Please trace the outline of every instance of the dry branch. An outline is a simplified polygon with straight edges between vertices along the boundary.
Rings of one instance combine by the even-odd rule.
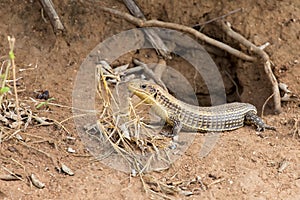
[[[42,3],[43,8],[46,12],[50,20],[50,21],[55,33],[59,32],[64,30],[64,27],[55,9],[54,8],[54,4],[53,6],[52,0],[40,0],[41,5]]]
[[[168,49],[163,42],[159,36],[152,30],[144,30],[144,32],[146,35],[149,41],[159,54],[163,56],[165,58],[170,59],[171,57]],[[128,9],[134,16],[143,20],[147,20],[146,19],[143,13],[133,0],[123,0],[124,3]]]
[[[157,27],[168,28],[188,33],[205,42],[212,45],[224,50],[225,51],[241,59],[248,61],[254,61],[257,59],[255,58],[245,54],[244,53],[233,48],[223,43],[213,39],[205,35],[190,27],[174,23],[167,22],[163,22],[158,20],[143,20],[135,17],[127,13],[123,12],[113,9],[105,7],[100,7],[102,10],[110,13],[126,20],[140,27]]]
[[[148,65],[136,59],[134,59],[133,62],[138,65],[140,65],[143,69],[144,73],[148,75],[151,78],[158,84],[162,87],[167,91],[167,88],[161,79],[162,73],[158,74],[155,73],[147,66]],[[156,65],[157,70],[165,70],[165,67],[161,68],[157,66]]]
[[[232,11],[231,11],[228,13],[223,15],[209,20],[203,23],[200,23],[193,26],[194,27],[202,26],[216,21],[221,20],[231,15],[241,11],[243,10],[243,8],[240,8],[236,9]]]
[[[274,99],[275,113],[280,113],[281,111],[281,100],[280,93],[277,80],[272,71],[270,59],[267,53],[242,36],[242,35],[236,32],[231,29],[230,24],[226,24],[223,21],[219,23],[222,28],[226,33],[229,36],[233,38],[245,46],[259,56],[260,56],[264,64],[264,69],[272,85],[273,95],[274,93]]]

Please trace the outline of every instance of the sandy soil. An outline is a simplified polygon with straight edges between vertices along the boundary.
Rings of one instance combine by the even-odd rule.
[[[272,115],[272,103],[268,104],[264,119],[270,124],[276,127],[278,131],[266,131],[263,138],[258,137],[253,127],[244,127],[234,131],[224,132],[212,152],[202,160],[197,157],[204,136],[199,134],[191,147],[167,170],[159,173],[155,172],[149,174],[157,180],[169,184],[182,181],[191,181],[199,176],[206,187],[201,186],[200,182],[194,182],[186,186],[187,190],[194,190],[196,194],[189,196],[177,194],[166,196],[176,199],[300,199],[300,170],[299,127],[294,125],[299,122],[300,106],[299,102],[283,103],[283,112],[278,115]],[[33,91],[48,90],[55,99],[54,103],[72,107],[72,93],[77,72],[82,62],[93,48],[99,43],[110,36],[135,27],[129,23],[99,10],[99,6],[108,6],[119,10],[127,11],[121,1],[113,0],[95,1],[91,4],[84,1],[53,0],[66,29],[63,34],[55,35],[48,20],[43,19],[39,1],[15,1],[3,0],[0,4],[0,56],[8,54],[7,35],[13,35],[16,39],[15,51],[17,68],[28,70],[18,72],[17,76],[22,78],[20,84],[25,90],[20,93],[20,99],[26,100],[37,97]],[[69,132],[55,126],[31,126],[24,132],[20,133],[28,145],[23,145],[16,138],[0,143],[1,174],[7,174],[7,169],[22,176],[23,181],[0,181],[0,199],[154,199],[163,198],[149,192],[145,193],[140,178],[109,168],[91,156],[78,136],[72,119],[63,123]],[[138,2],[147,18],[179,23],[189,26],[205,22],[239,8],[244,10],[226,18],[232,25],[234,29],[259,46],[269,41],[270,45],[266,49],[273,63],[273,71],[280,82],[286,83],[295,94],[300,94],[300,2],[296,0],[276,1],[263,0],[239,1],[189,1],[169,0],[151,1],[139,0]],[[221,52],[222,56],[212,55],[217,65],[228,72],[239,86],[240,98],[236,92],[235,86],[224,72],[224,80],[229,101],[241,101],[253,103],[260,110],[271,91],[265,78],[263,67],[260,63],[248,63]],[[40,115],[60,121],[73,116],[71,109],[52,106],[47,109],[34,110]],[[229,39],[214,25],[210,24],[204,27],[203,32],[213,37],[229,43],[237,48],[244,50],[239,44]],[[181,69],[188,78],[193,78],[193,73],[184,67],[185,62],[176,58],[166,63],[176,69]],[[45,184],[45,188],[39,189],[29,184],[27,177],[33,173]],[[55,167],[63,163],[74,171],[74,176],[59,173]],[[127,56],[117,63],[131,62],[132,57],[144,57],[136,52]],[[200,100],[207,96],[202,86],[198,84],[196,92]],[[149,59],[143,58],[144,62],[156,62],[157,58],[152,50],[148,50]],[[289,164],[281,173],[277,170],[283,161]],[[67,150],[68,146],[77,151],[71,154]]]

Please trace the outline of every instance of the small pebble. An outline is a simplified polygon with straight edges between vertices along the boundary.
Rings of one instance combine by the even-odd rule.
[[[67,150],[69,153],[75,153],[76,151],[70,147],[68,147]]]
[[[75,175],[74,174],[74,173],[70,168],[63,164],[62,165],[61,170],[65,173],[71,176]]]

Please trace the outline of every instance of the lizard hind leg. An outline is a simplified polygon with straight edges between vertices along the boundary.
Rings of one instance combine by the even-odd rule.
[[[264,131],[266,129],[272,130],[276,130],[275,127],[270,126],[264,123],[262,119],[256,114],[255,113],[250,111],[251,112],[246,113],[245,118],[245,124],[249,124],[250,125],[254,124],[257,128],[258,131]]]

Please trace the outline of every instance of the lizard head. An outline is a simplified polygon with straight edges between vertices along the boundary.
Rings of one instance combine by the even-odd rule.
[[[151,104],[155,102],[155,100],[157,92],[160,88],[159,86],[155,84],[148,81],[140,80],[136,81],[132,81],[128,83],[128,89],[141,99],[146,101],[146,102]]]

